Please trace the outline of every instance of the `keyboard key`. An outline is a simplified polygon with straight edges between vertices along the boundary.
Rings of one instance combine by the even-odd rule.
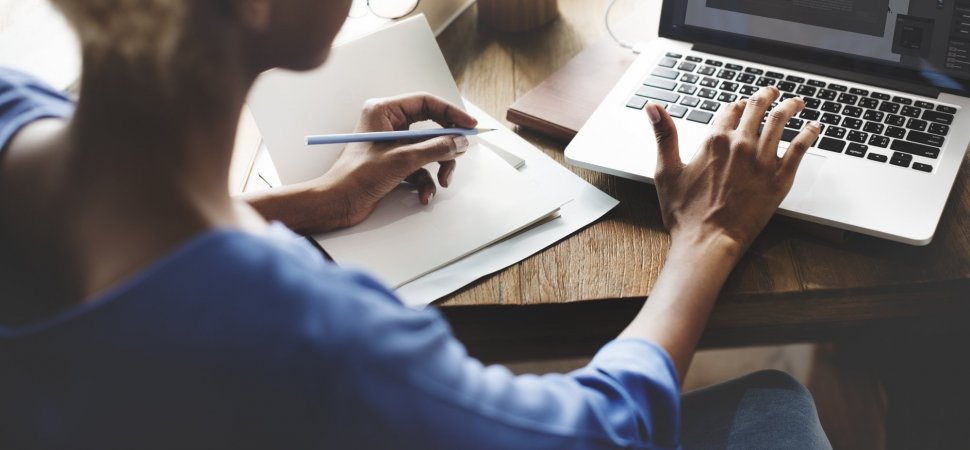
[[[707,59],[704,64],[707,64],[711,66],[720,67],[724,64],[720,61],[711,59]]]
[[[792,118],[786,123],[785,127],[787,128],[791,128],[796,130],[800,130],[803,126],[804,125],[804,121],[800,119],[796,118]]]
[[[839,95],[838,100],[839,103],[850,105],[855,105],[858,99],[858,96],[851,94],[844,93]]]
[[[888,126],[884,134],[887,136],[898,139],[904,138],[906,131],[905,129],[893,126]]]
[[[700,85],[706,87],[716,87],[718,83],[718,79],[712,78],[706,77],[708,78],[705,78],[700,81]]]
[[[808,97],[813,96],[817,92],[817,88],[805,85],[800,85],[796,91],[797,95]]]
[[[874,109],[878,107],[879,101],[875,99],[871,98],[861,98],[858,103],[858,106],[863,108]]]
[[[755,75],[745,73],[738,76],[736,81],[746,84],[751,84],[755,82],[757,78]]]
[[[957,110],[956,108],[942,105],[937,105],[936,109],[937,111],[949,114],[954,114],[958,111]]]
[[[699,57],[695,56],[687,56],[685,59],[688,61],[698,63],[703,61],[703,59]]]
[[[926,109],[933,109],[935,104],[924,101],[915,101],[915,106]]]
[[[876,122],[882,122],[885,115],[885,113],[877,111],[870,110],[866,110],[863,116],[864,119]]]
[[[739,71],[743,69],[743,66],[736,64],[730,63],[725,65],[725,68],[730,70]]]
[[[689,95],[694,94],[697,89],[697,87],[693,85],[685,84],[684,84],[679,87],[677,91],[679,93],[680,93]]]
[[[808,85],[815,87],[825,87],[827,83],[818,80],[810,79],[807,82]]]
[[[829,83],[827,87],[828,89],[839,92],[846,92],[847,88],[846,86],[838,84],[833,83]]]
[[[800,118],[810,120],[816,120],[820,117],[820,112],[816,110],[812,109],[803,109],[799,115]]]
[[[786,142],[790,142],[797,137],[800,131],[799,129],[784,128],[780,140]]]
[[[842,114],[846,116],[857,118],[861,116],[863,112],[863,109],[858,107],[852,106],[845,106],[842,111]]]
[[[699,91],[697,95],[700,97],[708,99],[712,99],[716,97],[717,96],[717,92],[716,90],[707,88],[704,88]]]
[[[674,59],[666,58],[662,58],[658,63],[659,66],[667,68],[672,68],[676,65],[676,61]]]
[[[836,126],[831,126],[825,128],[824,135],[826,136],[840,139],[845,137],[847,130]]]
[[[925,172],[932,172],[932,167],[931,165],[915,162],[914,162],[912,166],[913,169]]]
[[[894,152],[892,156],[892,158],[897,158],[912,161],[913,157],[913,155],[908,153],[900,152]]]
[[[636,95],[664,101],[667,102],[675,102],[680,98],[679,94],[646,86],[642,86],[636,93]]]
[[[704,66],[697,70],[697,74],[708,76],[712,75],[716,72],[716,68],[709,66]]]
[[[910,105],[914,102],[910,99],[905,97],[898,96],[894,96],[891,101],[904,105]]]
[[[914,155],[926,157],[934,159],[938,157],[940,150],[939,148],[925,145],[897,139],[892,141],[890,148],[897,151]]]
[[[846,145],[846,142],[841,140],[835,139],[828,137],[822,137],[819,142],[817,146],[820,149],[840,153],[842,152]]]
[[[841,124],[841,117],[835,114],[827,113],[823,113],[819,121],[825,124],[836,125]]]
[[[714,101],[706,100],[701,103],[700,108],[709,111],[717,111],[720,105],[720,103]]]
[[[699,99],[695,97],[684,97],[679,104],[690,107],[695,107],[700,103],[700,99]]]
[[[687,73],[689,74],[683,74],[680,79],[680,81],[685,83],[694,84],[698,81],[700,77],[697,75]]]
[[[838,94],[834,91],[825,89],[818,90],[816,97],[822,100],[835,100]]]
[[[869,140],[868,144],[872,146],[882,147],[885,148],[889,146],[890,139],[886,136],[872,135]]]
[[[772,78],[762,77],[761,76],[756,83],[758,87],[774,86],[777,82],[777,80]]]
[[[900,158],[898,158],[894,156],[894,157],[890,158],[890,164],[891,164],[902,167],[909,167],[911,160],[904,159]]]
[[[853,130],[848,133],[847,140],[861,144],[867,142],[869,135],[865,132],[857,131]]]
[[[852,94],[857,95],[864,97],[869,95],[869,91],[863,89],[857,88],[850,88],[849,92]]]
[[[733,102],[738,99],[736,98],[739,97],[735,94],[726,92],[722,92],[722,93],[718,95],[717,100],[721,102],[728,103]]]
[[[831,113],[838,113],[842,110],[842,105],[838,103],[834,102],[826,102],[819,108],[823,111]]]
[[[644,97],[635,95],[627,102],[626,107],[641,110],[644,108],[648,101],[648,99]]]
[[[936,123],[931,123],[928,130],[930,133],[937,134],[943,136],[947,134],[949,130],[949,126]]]
[[[901,109],[900,114],[904,116],[916,118],[920,117],[921,109],[916,107],[908,106],[903,106]]]
[[[671,104],[673,105],[668,105],[667,110],[669,115],[676,118],[681,118],[685,115],[688,110],[685,106],[675,105]]]
[[[917,119],[909,119],[905,127],[912,130],[922,131],[926,130],[928,123],[925,121]]]
[[[672,80],[677,79],[681,74],[675,70],[670,69],[662,67],[656,67],[651,73],[651,75],[663,78],[672,79]]]
[[[852,129],[857,130],[861,128],[863,123],[862,120],[849,117],[845,117],[842,121],[841,126]]]
[[[938,135],[925,133],[911,129],[906,138],[907,140],[918,143],[937,147],[941,147],[944,142],[944,137]]]
[[[722,69],[722,70],[718,72],[717,77],[721,79],[729,80],[733,80],[737,73],[735,71],[724,69]]]
[[[897,115],[888,115],[884,123],[895,126],[900,127],[904,126],[906,120],[904,117]]]
[[[885,101],[880,105],[879,110],[881,111],[894,114],[898,112],[901,106],[900,104],[887,101]]]
[[[750,96],[757,92],[758,88],[754,86],[746,85],[741,87],[739,94],[746,96]]]
[[[690,62],[682,62],[678,67],[679,70],[684,71],[691,72],[698,66],[694,63]]]
[[[888,159],[889,158],[885,155],[875,153],[871,153],[867,156],[867,160],[868,159],[879,162],[885,163]]]
[[[687,116],[687,120],[706,124],[710,122],[713,114],[708,112],[697,110],[691,110]]]
[[[881,134],[885,127],[884,125],[879,123],[873,122],[866,122],[863,128],[864,131],[871,133]]]
[[[776,79],[780,79],[784,78],[784,74],[776,72],[771,71],[767,71],[765,75],[767,77]]]
[[[797,88],[797,84],[787,81],[782,81],[777,84],[778,89],[783,92],[792,92]]]
[[[868,146],[863,144],[857,143],[850,143],[847,148],[845,154],[856,157],[864,157],[868,150]]]
[[[761,75],[765,72],[761,69],[750,67],[744,69],[744,72],[750,74],[757,75]]]
[[[680,59],[682,56],[683,55],[671,52],[667,52],[665,56],[669,58]]]
[[[954,116],[948,113],[928,110],[925,110],[922,115],[922,119],[944,124],[947,125],[951,125],[953,121]]]
[[[727,81],[723,81],[725,82],[722,82],[719,88],[722,90],[732,92],[736,92],[740,86],[736,83]]]
[[[659,78],[651,77],[644,80],[643,85],[650,86],[666,90],[672,90],[676,87],[677,83],[675,81]]]
[[[874,92],[870,94],[871,97],[880,100],[890,100],[891,96],[887,94],[876,92]]]

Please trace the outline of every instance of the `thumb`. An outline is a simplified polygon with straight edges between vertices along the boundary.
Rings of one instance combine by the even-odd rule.
[[[657,144],[657,165],[656,174],[665,173],[683,166],[679,153],[679,147],[676,127],[672,119],[661,105],[654,103],[650,103],[646,105],[645,110],[652,126]]]

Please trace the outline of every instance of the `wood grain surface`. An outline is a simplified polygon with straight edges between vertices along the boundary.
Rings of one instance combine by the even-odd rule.
[[[934,240],[929,246],[915,247],[854,234],[842,239],[831,239],[842,234],[784,218],[774,219],[729,278],[703,340],[705,347],[827,339],[872,324],[929,317],[964,316],[970,311],[970,183],[966,180],[970,169],[962,167]],[[573,171],[622,202],[601,220],[519,264],[481,280],[437,303],[472,353],[481,357],[526,358],[585,355],[613,337],[629,320],[648,295],[663,264],[670,240],[660,220],[655,190],[652,186],[573,167]],[[463,94],[498,119],[504,117],[507,107],[556,71],[588,45],[603,37],[602,19],[606,1],[560,0],[561,18],[531,33],[503,34],[478,25],[476,8],[471,8],[438,39]],[[518,133],[563,165],[563,143],[520,128]],[[638,10],[628,7],[627,22],[636,23]]]

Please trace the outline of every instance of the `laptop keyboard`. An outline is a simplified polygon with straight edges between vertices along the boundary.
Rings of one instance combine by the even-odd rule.
[[[723,104],[748,98],[764,86],[774,86],[782,92],[779,101],[798,96],[804,98],[805,108],[788,122],[782,136],[783,141],[791,141],[807,121],[816,120],[824,127],[813,148],[932,173],[957,110],[955,107],[792,75],[779,71],[765,70],[698,56],[667,53],[652,70],[626,104],[627,108],[642,109],[650,102],[663,105],[672,117],[708,124]]]

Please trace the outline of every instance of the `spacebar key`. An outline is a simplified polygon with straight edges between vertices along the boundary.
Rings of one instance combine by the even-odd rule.
[[[639,89],[636,93],[636,95],[672,103],[676,102],[680,96],[675,93],[644,86]]]

